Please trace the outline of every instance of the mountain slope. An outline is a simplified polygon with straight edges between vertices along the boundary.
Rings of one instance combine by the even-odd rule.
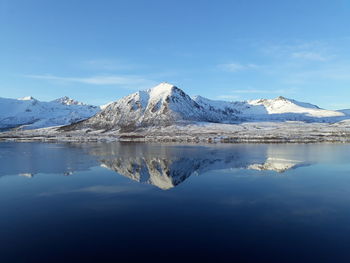
[[[212,122],[216,122],[219,120],[232,120],[236,118],[233,114],[223,117],[222,113],[213,109],[206,109],[201,106],[180,89],[173,85],[166,83],[162,83],[151,89],[144,91],[139,91],[110,104],[102,111],[95,116],[87,120],[64,128],[67,130],[86,128],[102,129],[106,130],[113,129],[127,131],[134,130],[140,127],[155,126],[165,126],[181,122],[191,122],[195,121]]]
[[[52,102],[42,102],[37,100],[32,97],[25,97],[20,99],[14,99],[0,98],[0,129],[6,129],[19,127],[23,129],[30,129],[65,125],[85,119],[89,118],[98,112],[100,108],[93,106],[72,103],[73,104],[66,104],[62,101],[57,100]],[[74,101],[66,97],[68,103]]]
[[[339,111],[326,110],[322,109],[315,105],[294,100],[285,98],[281,96],[274,99],[264,99],[248,101],[249,105],[259,106],[263,106],[266,110],[268,114],[283,114],[287,113],[304,114],[309,117],[323,118],[324,117],[340,117],[345,115]]]
[[[346,117],[345,113],[340,111],[324,110],[315,105],[281,97],[281,96],[274,99],[265,99],[237,102],[231,102],[210,100],[199,96],[194,98],[198,104],[207,109],[211,107],[212,108],[220,110],[230,110],[235,113],[241,120],[268,121],[289,121],[287,120],[318,122],[331,122],[338,121]]]

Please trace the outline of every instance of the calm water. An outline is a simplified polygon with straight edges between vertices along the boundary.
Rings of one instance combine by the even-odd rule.
[[[55,144],[33,143],[0,143],[0,263],[23,262],[171,262],[350,262],[350,145],[334,144],[300,145],[207,145],[200,146],[144,144]]]

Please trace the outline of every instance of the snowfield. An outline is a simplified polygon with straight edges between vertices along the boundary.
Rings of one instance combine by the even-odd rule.
[[[293,143],[338,142],[350,142],[350,121],[345,121],[332,124],[322,123],[286,122],[250,122],[238,124],[230,124],[206,123],[202,122],[194,123],[185,123],[160,127],[155,126],[143,128],[130,132],[125,132],[113,130],[108,131],[102,130],[97,130],[83,129],[71,131],[63,131],[59,128],[55,127],[34,130],[12,131],[0,133],[0,140],[15,141],[58,141],[77,142],[100,141],[127,141],[150,142],[187,142],[191,143],[206,142],[214,143],[218,142],[237,143]]]
[[[32,97],[23,97],[25,98],[15,99],[0,98],[0,129],[18,128],[21,129],[33,129],[46,127],[67,125],[78,121],[86,119],[96,114],[99,110],[99,108],[94,106],[84,104],[73,100],[67,97],[60,98],[51,102],[45,102],[39,101]]]

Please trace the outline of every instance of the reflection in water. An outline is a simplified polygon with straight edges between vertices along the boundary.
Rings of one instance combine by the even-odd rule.
[[[281,173],[282,173],[290,169],[296,168],[302,166],[304,166],[302,162],[297,160],[292,160],[280,158],[267,157],[269,158],[262,164],[253,164],[248,166],[248,169],[259,170],[268,170],[275,171]]]
[[[82,145],[60,144],[42,143],[1,143],[0,150],[1,172],[0,176],[5,175],[18,175],[32,177],[39,173],[52,173],[69,175],[76,171],[83,171],[98,165],[96,158],[86,153]]]
[[[67,176],[79,171],[87,170],[92,167],[99,166],[112,170],[135,181],[150,184],[164,190],[172,188],[178,185],[193,174],[199,175],[208,171],[239,168],[240,169],[265,170],[275,171],[280,173],[303,166],[309,165],[314,154],[310,153],[310,147],[299,145],[251,145],[247,144],[235,145],[186,145],[135,144],[128,143],[67,144],[20,143],[4,144],[0,152],[4,164],[3,171],[5,175],[18,174],[22,176],[31,177],[38,173],[59,173]]]
[[[120,174],[138,182],[148,183],[164,190],[172,188],[179,184],[194,174],[198,175],[208,171],[238,168],[240,169],[269,170],[281,173],[291,169],[295,169],[303,166],[310,165],[309,149],[305,146],[299,145],[250,145],[246,144],[234,145],[213,145],[197,146],[142,144],[102,144],[90,151],[90,154],[95,155],[101,163],[101,166],[115,171]]]
[[[97,143],[89,144],[0,143],[0,248],[1,262],[119,262],[132,262],[157,261],[190,262],[349,262],[350,208],[349,145],[336,144],[290,145],[247,145],[181,145]],[[133,183],[129,178],[142,183]],[[190,175],[201,175],[189,179]],[[149,188],[145,183],[156,186]],[[282,171],[287,176],[279,176]],[[157,189],[172,189],[162,191]],[[298,167],[311,165],[305,168]]]
[[[20,173],[19,176],[30,178],[33,178],[34,174],[30,173]]]

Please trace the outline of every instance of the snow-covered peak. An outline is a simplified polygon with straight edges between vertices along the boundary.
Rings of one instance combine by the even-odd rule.
[[[280,106],[289,105],[295,105],[300,107],[316,109],[321,109],[317,106],[309,103],[301,102],[291,99],[281,96],[279,96],[273,99],[265,99],[251,100],[247,102],[253,105],[261,105],[270,106],[275,105],[276,107]]]
[[[52,102],[59,103],[65,105],[85,105],[84,103],[80,102],[77,101],[70,98],[66,96],[62,97],[52,101]]]
[[[170,125],[177,122],[208,121],[215,121],[223,118],[218,118],[218,112],[207,111],[187,95],[184,91],[169,83],[161,83],[153,88],[146,90],[137,92],[122,98],[106,107],[103,111],[85,122],[75,125],[81,127],[97,127],[100,129],[122,129],[126,131],[137,129],[138,127],[153,126],[163,126]]]
[[[267,99],[251,100],[246,103],[255,106],[263,106],[268,114],[285,114],[290,113],[301,114],[305,114],[305,116],[314,117],[339,117],[344,116],[344,113],[338,111],[326,110],[322,109],[315,105],[309,103],[301,102],[291,99],[286,98],[281,96],[274,99]]]
[[[166,93],[168,94],[171,93],[174,88],[176,88],[176,86],[172,84],[165,82],[163,82],[148,90],[151,93],[155,96]]]
[[[18,98],[18,100],[27,101],[32,100],[36,100],[34,97],[30,96],[24,96],[26,97]]]
[[[106,109],[107,107],[113,103],[114,102],[109,102],[103,105],[101,105],[98,107],[102,110]]]
[[[176,87],[176,86],[166,82],[163,82],[158,85],[146,91],[148,93],[149,99],[150,101],[157,102],[161,101],[163,102],[168,98],[171,96],[180,97],[184,98],[188,97],[182,90]]]
[[[47,102],[39,101],[31,97],[27,97],[20,99],[16,99],[0,98],[0,129],[18,128],[27,129],[39,128],[65,125],[82,120],[86,119],[94,115],[99,111],[99,107],[77,104],[69,104],[69,99],[69,97],[67,102],[68,104],[55,102]]]

